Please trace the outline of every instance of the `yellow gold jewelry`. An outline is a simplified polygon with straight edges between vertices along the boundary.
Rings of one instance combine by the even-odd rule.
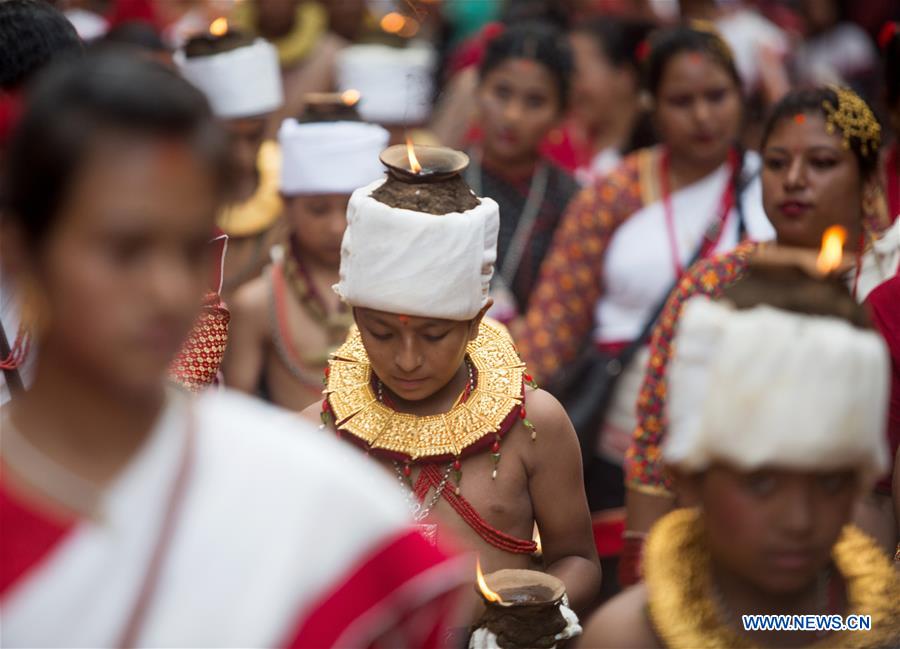
[[[246,202],[227,205],[217,216],[217,224],[229,237],[238,238],[256,236],[270,229],[283,211],[283,206],[279,191],[281,160],[281,153],[277,142],[267,140],[261,145],[257,160],[257,168],[259,180],[256,192]]]
[[[486,436],[497,432],[509,417],[522,409],[525,366],[516,352],[511,337],[502,325],[485,319],[481,323],[478,337],[467,346],[467,354],[477,373],[477,382],[466,400],[458,403],[447,413],[428,416],[419,416],[395,411],[380,401],[372,385],[373,372],[357,326],[350,329],[347,341],[333,354],[329,364],[325,393],[337,429],[361,439],[369,448],[403,455],[411,460],[458,457],[467,448]]]
[[[881,127],[867,103],[850,89],[833,85],[828,87],[837,95],[838,103],[836,107],[829,101],[824,101],[823,106],[826,112],[826,130],[830,135],[839,130],[843,137],[843,147],[849,150],[851,138],[858,138],[863,156],[876,155],[880,145]]]
[[[756,649],[759,645],[720,618],[720,608],[716,605],[708,548],[705,543],[703,517],[697,509],[680,509],[669,514],[658,522],[647,539],[643,564],[650,616],[654,629],[668,649]],[[900,636],[900,579],[886,554],[867,536],[851,525],[847,525],[832,551],[832,559],[845,584],[847,596],[847,615],[871,615],[872,625],[870,632],[836,632],[819,642],[807,645],[814,649],[871,649],[887,647]],[[737,611],[742,614],[758,611]]]

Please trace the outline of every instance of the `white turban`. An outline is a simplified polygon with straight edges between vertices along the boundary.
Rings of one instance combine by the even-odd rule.
[[[749,472],[763,466],[802,470],[856,469],[866,486],[883,474],[888,466],[885,433],[890,375],[888,350],[877,333],[857,328],[839,318],[796,314],[763,305],[740,311],[725,303],[712,302],[704,296],[690,299],[681,316],[669,378],[668,412],[670,424],[663,451],[666,462],[688,471],[700,471],[718,460]]]
[[[461,321],[474,318],[487,302],[489,286],[496,260],[499,225],[499,207],[491,198],[481,198],[479,205],[462,213],[436,215],[391,207],[372,198],[370,194],[385,181],[380,180],[354,192],[349,203],[347,215],[348,222],[342,243],[340,282],[334,289],[349,305],[400,314]]]
[[[432,48],[418,45],[405,48],[398,48],[381,45],[355,45],[344,49],[337,55],[336,66],[337,85],[340,91],[354,89],[360,91],[362,99],[357,107],[361,115],[367,121],[386,124],[418,124],[424,122],[429,114],[432,101],[432,76],[437,56]]]
[[[379,159],[379,153],[388,145],[389,133],[382,127],[361,122],[331,122],[299,123],[294,119],[287,119],[282,123],[278,136],[283,158],[281,174],[281,192],[287,195],[308,194],[349,194],[383,176],[384,168]]]
[[[283,102],[283,91],[277,51],[274,46],[263,39],[257,39],[250,45],[212,55],[188,58],[183,50],[176,51],[174,58],[183,76],[207,95],[214,114],[221,119],[235,119],[262,115],[280,108]]]

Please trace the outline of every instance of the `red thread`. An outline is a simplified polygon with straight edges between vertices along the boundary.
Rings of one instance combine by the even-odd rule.
[[[482,539],[489,544],[501,550],[515,554],[533,554],[536,550],[538,545],[532,540],[524,540],[514,537],[496,529],[483,520],[469,502],[451,490],[445,490],[440,495]],[[442,481],[443,477],[435,464],[428,464],[423,466],[414,490],[417,497],[422,501],[430,488],[437,488]]]
[[[31,337],[30,333],[25,327],[20,325],[17,335],[12,348],[5,359],[0,360],[0,369],[5,370],[15,370],[22,366],[30,350],[31,344]]]
[[[681,277],[685,270],[682,265],[676,237],[674,221],[674,211],[671,199],[669,177],[669,156],[668,151],[664,151],[660,158],[660,167],[659,171],[665,217],[672,259],[676,277]],[[737,165],[737,155],[735,149],[729,151],[728,161],[731,172],[727,184],[720,201],[718,222],[715,241],[704,235],[703,243],[698,260],[708,257],[715,249],[720,241],[724,231],[724,227],[734,203],[733,184],[730,179],[733,178]]]

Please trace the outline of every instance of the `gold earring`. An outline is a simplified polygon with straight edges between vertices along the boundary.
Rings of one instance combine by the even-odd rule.
[[[887,207],[884,194],[880,187],[876,185],[870,185],[863,191],[862,204],[862,216],[864,229],[873,234],[881,232],[887,224]]]

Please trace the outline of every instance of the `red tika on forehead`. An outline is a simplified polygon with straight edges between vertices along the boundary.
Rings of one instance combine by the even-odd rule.
[[[402,314],[401,314],[397,316],[399,320],[403,326],[408,326],[410,321],[410,316]]]
[[[802,113],[799,113],[793,116],[794,123],[801,124],[805,123],[806,119],[806,115]]]

